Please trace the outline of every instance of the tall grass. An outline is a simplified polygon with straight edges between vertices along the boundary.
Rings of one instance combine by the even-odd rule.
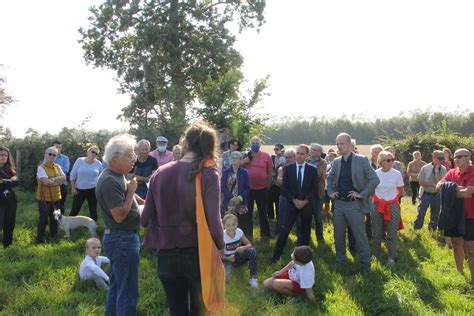
[[[411,228],[417,211],[407,200],[402,202],[402,213],[406,228],[400,233],[399,258],[395,266],[390,268],[382,265],[387,256],[385,248],[381,262],[375,262],[369,275],[360,275],[358,262],[348,253],[349,265],[342,267],[336,266],[332,224],[325,223],[326,244],[317,244],[312,232],[312,243],[316,273],[316,283],[314,287],[316,302],[312,303],[305,299],[295,300],[265,293],[261,287],[261,282],[287,263],[296,240],[292,234],[281,259],[276,265],[269,264],[275,240],[260,240],[257,226],[254,243],[258,252],[258,277],[261,288],[254,290],[248,286],[248,270],[244,267],[234,270],[226,289],[227,305],[222,315],[253,315],[380,314],[412,315],[417,314],[439,314],[474,315],[474,293],[469,281],[467,263],[465,276],[456,272],[451,251],[440,242],[441,238],[437,233],[431,234],[425,228],[417,235]],[[84,256],[84,244],[88,233],[86,229],[77,229],[69,242],[63,238],[40,246],[34,243],[38,213],[36,203],[31,193],[18,192],[20,202],[18,212],[14,243],[9,249],[0,249],[0,315],[30,314],[41,315],[104,315],[106,293],[79,280],[78,267]],[[167,314],[165,295],[156,274],[156,257],[155,252],[145,249],[141,252],[139,315],[156,315]],[[99,219],[98,233],[102,235],[104,223]],[[88,215],[85,206],[81,213]]]

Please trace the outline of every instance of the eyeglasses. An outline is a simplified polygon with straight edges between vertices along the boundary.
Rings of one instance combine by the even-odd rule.
[[[390,163],[391,162],[395,161],[396,160],[392,159],[388,158],[390,159],[383,160]]]
[[[460,159],[466,157],[468,157],[468,155],[458,155],[453,157],[455,158],[453,159]]]
[[[50,156],[56,157],[58,155],[54,153],[48,153],[49,157]]]
[[[91,150],[90,152],[95,155],[98,155],[99,153],[95,151]]]
[[[279,148],[275,148],[273,149],[274,151],[281,150]]]

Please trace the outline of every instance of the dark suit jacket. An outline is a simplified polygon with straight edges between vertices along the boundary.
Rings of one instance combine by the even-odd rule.
[[[294,198],[302,200],[307,200],[312,203],[313,197],[317,194],[318,186],[318,178],[317,169],[313,166],[307,163],[305,165],[303,184],[300,194],[297,181],[297,174],[296,163],[292,163],[284,167],[283,179],[283,183],[281,188],[283,197],[284,195],[291,204]]]

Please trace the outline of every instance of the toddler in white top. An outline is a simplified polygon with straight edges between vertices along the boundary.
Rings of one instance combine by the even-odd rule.
[[[265,280],[263,285],[266,290],[273,291],[285,295],[299,295],[305,292],[309,300],[315,300],[315,296],[312,288],[315,282],[315,273],[314,266],[312,262],[312,249],[308,246],[301,246],[296,247],[291,257],[292,259],[285,267],[280,270],[273,273],[272,277]]]
[[[109,282],[109,277],[100,266],[104,263],[109,265],[110,261],[107,257],[100,256],[101,252],[101,243],[99,239],[95,238],[91,238],[86,241],[85,249],[86,256],[82,262],[79,271],[79,275],[82,280],[90,280],[95,282],[96,286],[100,288],[107,289]]]
[[[226,268],[227,273],[230,266],[235,267],[241,266],[247,262],[249,263],[250,275],[249,285],[254,288],[258,287],[256,276],[257,272],[257,268],[256,251],[241,229],[237,227],[238,225],[238,220],[236,216],[230,213],[225,215],[223,219],[224,231],[224,237],[225,245],[224,250],[221,251],[221,258]]]

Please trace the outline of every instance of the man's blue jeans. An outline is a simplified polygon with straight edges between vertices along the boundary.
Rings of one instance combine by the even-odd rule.
[[[418,230],[423,227],[424,220],[428,207],[430,207],[430,221],[428,227],[431,231],[437,228],[440,210],[440,205],[441,201],[439,193],[432,195],[425,192],[420,196],[420,203],[418,209],[418,214],[416,219],[414,223],[414,229]]]
[[[139,235],[136,231],[112,230],[109,234],[104,234],[103,241],[106,254],[111,261],[110,266],[111,272],[109,289],[107,294],[106,315],[136,315],[136,308],[138,301],[138,272],[139,260],[140,240]]]

